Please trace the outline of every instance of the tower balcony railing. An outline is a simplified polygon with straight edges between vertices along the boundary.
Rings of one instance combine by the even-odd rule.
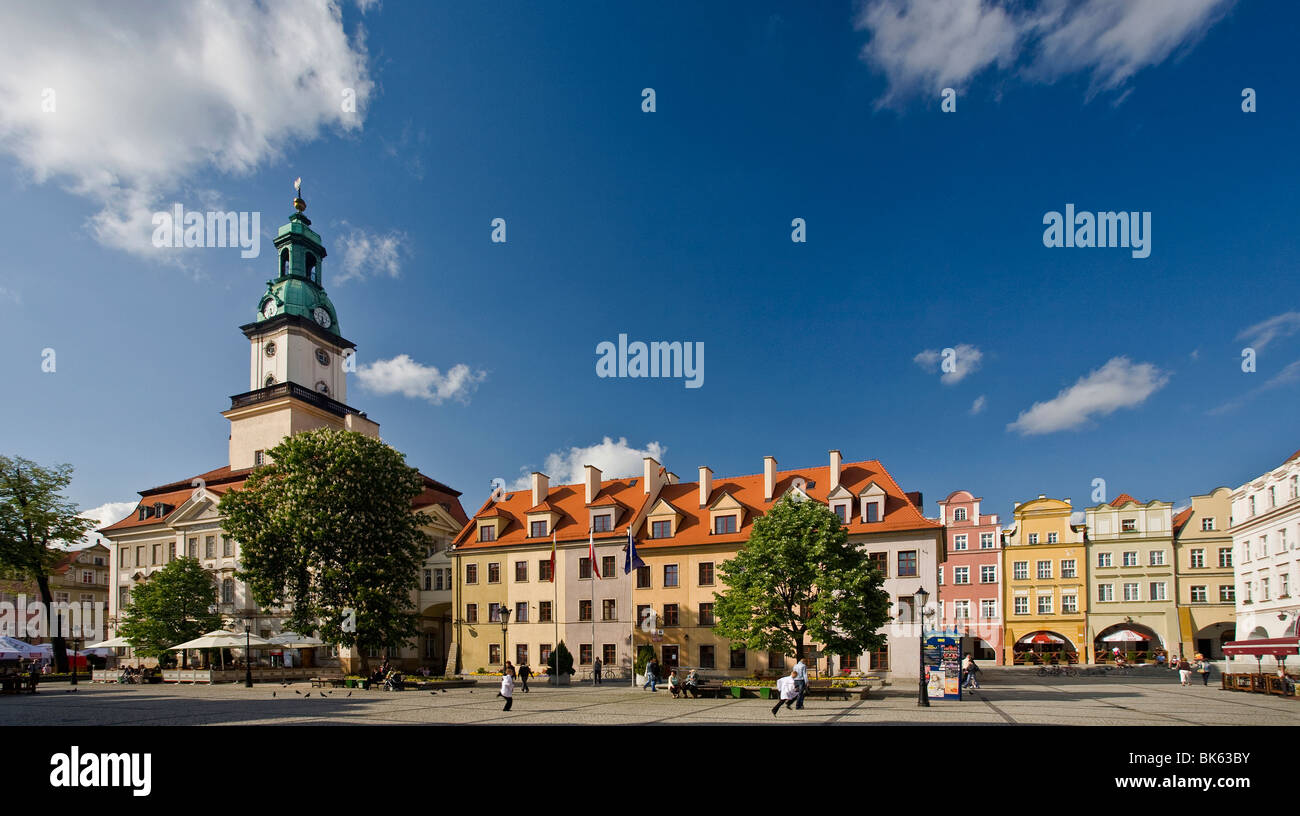
[[[286,397],[292,397],[340,416],[351,414],[362,415],[360,411],[320,393],[293,382],[286,382],[272,385],[231,397],[231,410]]]

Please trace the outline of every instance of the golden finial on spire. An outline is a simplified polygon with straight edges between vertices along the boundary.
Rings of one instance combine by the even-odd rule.
[[[295,195],[293,202],[294,208],[300,213],[304,211],[306,207],[306,202],[302,199],[300,194],[301,190],[301,176],[294,181]]]

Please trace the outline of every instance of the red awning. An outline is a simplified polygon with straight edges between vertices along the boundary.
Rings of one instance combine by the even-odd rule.
[[[1300,654],[1300,639],[1293,637],[1239,641],[1235,641],[1224,644],[1223,650],[1226,655],[1239,656],[1253,656],[1257,657],[1268,656],[1280,657],[1295,656]]]

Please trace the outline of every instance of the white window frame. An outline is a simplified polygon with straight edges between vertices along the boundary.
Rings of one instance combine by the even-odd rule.
[[[968,535],[963,533],[963,534],[954,535],[953,542],[953,549],[956,551],[964,551],[968,550]]]

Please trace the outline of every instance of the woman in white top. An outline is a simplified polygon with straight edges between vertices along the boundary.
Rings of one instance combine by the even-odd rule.
[[[788,676],[781,677],[777,682],[778,700],[772,711],[774,718],[778,711],[783,704],[790,709],[798,695],[797,685],[795,681],[798,671],[793,669]]]
[[[503,697],[505,700],[503,711],[510,711],[512,707],[515,677],[513,666],[507,660],[503,670],[501,686],[498,696]]]

